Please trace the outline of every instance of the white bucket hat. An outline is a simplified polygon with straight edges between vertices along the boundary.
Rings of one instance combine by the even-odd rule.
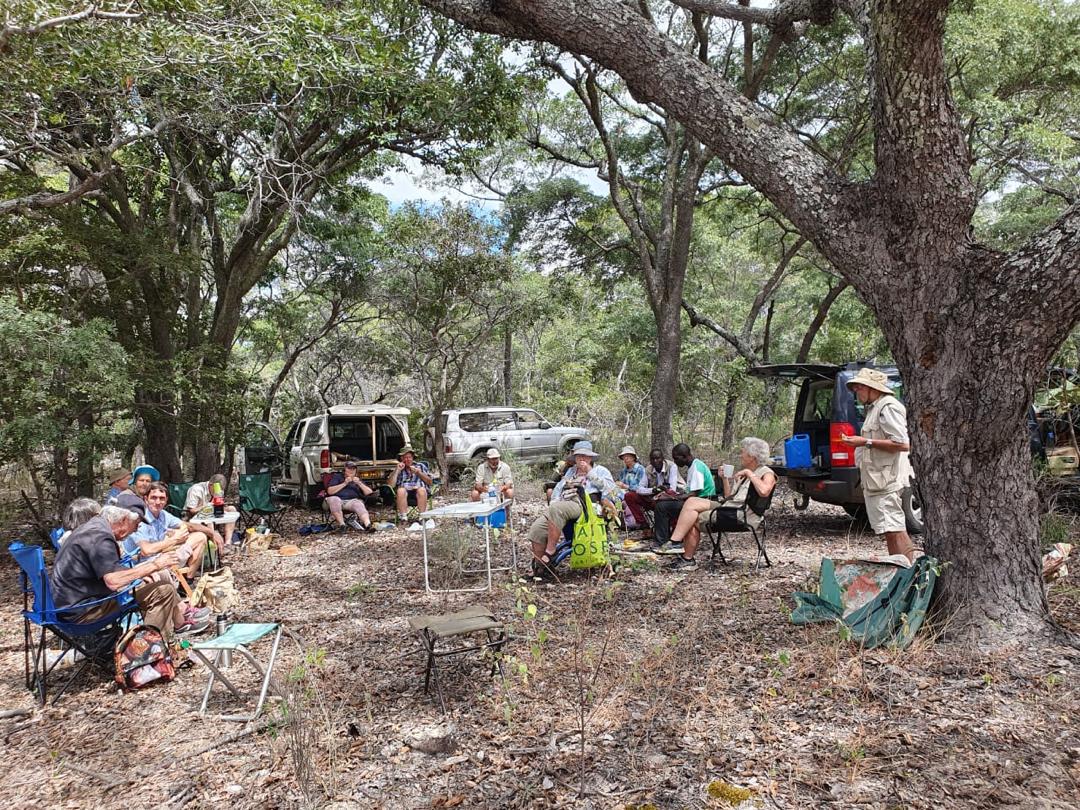
[[[620,459],[626,455],[633,455],[636,460],[638,458],[638,454],[634,447],[630,445],[627,445],[622,448],[617,455]]]
[[[893,391],[888,384],[888,377],[882,372],[878,370],[864,367],[859,370],[855,377],[845,383],[848,388],[856,384],[863,385],[874,390],[887,394],[892,394]]]

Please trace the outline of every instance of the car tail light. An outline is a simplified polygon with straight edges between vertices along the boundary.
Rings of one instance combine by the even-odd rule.
[[[832,467],[855,467],[855,448],[842,442],[841,437],[857,434],[852,423],[840,422],[833,422],[830,426],[830,455]]]
[[[452,452],[453,448],[451,440],[446,440],[445,445],[445,453],[448,454]]]
[[[330,452],[327,448],[321,451],[320,458],[320,466],[323,468],[330,468]]]

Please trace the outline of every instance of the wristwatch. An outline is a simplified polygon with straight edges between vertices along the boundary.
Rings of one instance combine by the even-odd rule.
[[[869,438],[866,440],[865,447],[869,449],[873,447],[873,440]]]

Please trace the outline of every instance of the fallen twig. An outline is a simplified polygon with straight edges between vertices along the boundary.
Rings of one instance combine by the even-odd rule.
[[[4,719],[28,716],[32,713],[30,709],[7,709],[5,710],[0,710],[0,719]]]

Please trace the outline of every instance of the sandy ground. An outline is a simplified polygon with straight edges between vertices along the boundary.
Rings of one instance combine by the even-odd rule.
[[[881,551],[838,509],[815,506],[797,513],[787,497],[774,501],[769,540],[773,567],[754,571],[750,536],[736,540],[732,565],[675,576],[662,570],[666,561],[637,556],[603,579],[574,574],[555,586],[501,576],[490,594],[426,596],[420,541],[401,530],[298,537],[294,528],[318,515],[295,511],[283,540],[301,544],[302,555],[284,559],[269,551],[231,562],[244,597],[238,619],[285,621],[291,633],[276,671],[292,694],[289,711],[275,702],[255,731],[197,714],[206,672],[188,667],[172,683],[124,695],[98,675],[80,680],[60,702],[39,711],[23,683],[21,601],[10,556],[0,560],[0,710],[33,709],[28,715],[0,719],[5,807],[558,807],[665,808],[720,807],[750,791],[745,807],[1077,807],[1080,794],[1080,651],[1066,647],[988,656],[963,651],[924,633],[908,651],[859,650],[830,626],[796,627],[789,622],[790,593],[811,585],[821,556],[853,557]],[[404,617],[457,610],[472,603],[490,606],[513,630],[505,680],[490,677],[486,663],[470,661],[446,673],[447,716],[423,690],[422,663]],[[1080,575],[1075,573],[1051,590],[1051,606],[1060,623],[1080,632]],[[529,557],[520,527],[542,506],[533,492],[514,512],[520,557]],[[446,561],[455,552],[445,530],[437,542],[436,577],[458,583]],[[495,557],[506,562],[511,542],[503,533]]]

